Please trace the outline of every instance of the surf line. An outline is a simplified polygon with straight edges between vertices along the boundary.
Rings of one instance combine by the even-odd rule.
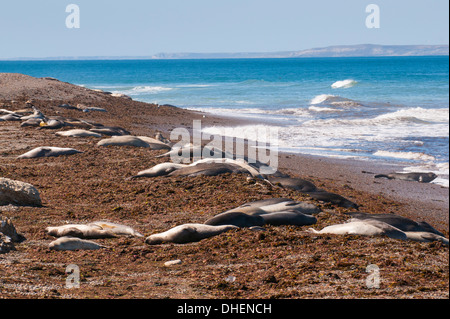
[[[216,133],[212,134],[202,132],[202,125],[201,120],[193,120],[192,136],[187,128],[175,128],[170,135],[170,140],[175,141],[179,141],[171,148],[174,150],[180,150],[170,155],[173,163],[190,163],[191,158],[228,158],[236,160],[245,159],[249,164],[264,163],[264,169],[269,170],[263,174],[272,174],[278,167],[278,156],[279,132],[277,127],[255,127],[255,129],[250,131],[243,130],[238,127],[233,127],[217,128]],[[208,143],[203,147],[204,142]]]

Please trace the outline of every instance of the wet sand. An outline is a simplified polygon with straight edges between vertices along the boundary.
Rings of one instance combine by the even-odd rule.
[[[48,250],[48,244],[54,239],[45,233],[45,227],[65,224],[106,220],[131,226],[146,236],[184,223],[203,222],[216,214],[250,201],[276,197],[287,197],[317,204],[322,210],[313,228],[317,229],[346,220],[345,212],[354,210],[316,201],[305,194],[279,187],[247,180],[246,176],[237,175],[185,178],[174,177],[126,181],[127,177],[166,160],[154,158],[163,152],[129,147],[96,147],[97,138],[65,138],[56,136],[54,131],[20,127],[20,122],[0,122],[0,176],[30,183],[39,189],[44,205],[40,208],[7,206],[0,208],[0,215],[11,218],[18,231],[28,239],[16,246],[16,250],[0,256],[0,289],[2,298],[173,298],[184,299],[207,298],[275,298],[286,299],[309,298],[448,298],[448,248],[439,243],[404,242],[383,237],[373,238],[358,236],[320,236],[306,232],[309,227],[271,226],[263,233],[242,229],[187,245],[168,244],[155,246],[146,245],[142,239],[126,238],[98,240],[109,248],[98,251],[57,252]],[[53,80],[36,79],[24,76],[0,74],[0,108],[15,110],[24,108],[29,98],[44,114],[78,118],[127,129],[134,135],[153,136],[159,130],[167,137],[172,129],[179,127],[191,128],[193,119],[201,120],[203,126],[226,123],[238,125],[245,122],[176,108],[132,101]],[[360,205],[360,211],[371,213],[395,213],[417,220],[425,220],[448,236],[448,190],[438,185],[379,179],[365,172],[386,173],[397,168],[375,163],[332,159],[304,155],[280,154],[280,171],[312,181],[317,186],[339,194]],[[36,146],[74,147],[84,152],[75,156],[18,161],[17,156]],[[82,276],[81,289],[65,288],[65,267],[70,264],[79,264]],[[366,267],[370,264],[378,265],[382,273],[380,289],[369,289],[366,285]],[[83,112],[58,108],[62,103],[81,104],[105,108],[108,112]],[[183,260],[179,266],[166,267],[163,263],[176,259]]]

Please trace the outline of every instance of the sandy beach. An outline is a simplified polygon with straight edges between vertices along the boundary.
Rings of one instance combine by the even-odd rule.
[[[25,241],[15,245],[16,250],[0,255],[0,298],[107,298],[196,299],[241,298],[245,299],[388,298],[411,298],[440,299],[449,297],[448,247],[439,242],[422,243],[381,237],[318,235],[305,231],[311,227],[318,229],[348,220],[346,213],[356,210],[314,200],[306,194],[278,186],[247,179],[244,175],[225,175],[205,177],[160,177],[149,179],[125,180],[138,172],[168,160],[154,157],[165,151],[131,147],[97,147],[98,138],[73,138],[57,136],[53,130],[20,127],[20,122],[0,122],[0,177],[31,183],[40,191],[43,207],[0,206],[0,216],[10,218]],[[167,137],[174,128],[183,127],[191,129],[193,120],[201,120],[203,125],[237,125],[249,122],[190,111],[171,106],[149,104],[111,95],[51,79],[40,79],[14,74],[0,74],[0,109],[13,110],[25,109],[28,99],[46,115],[81,119],[110,126],[120,126],[134,135],[154,136],[158,131]],[[447,188],[434,184],[382,179],[374,179],[373,175],[398,171],[398,166],[362,161],[283,153],[279,155],[279,171],[294,177],[303,178],[328,191],[341,195],[359,205],[359,211],[372,214],[393,213],[419,221],[426,221],[448,238],[449,201]],[[168,244],[152,246],[145,244],[142,238],[118,238],[98,240],[108,248],[96,251],[50,251],[48,245],[54,238],[45,233],[45,227],[105,220],[131,226],[146,236],[186,223],[202,223],[210,217],[248,202],[275,197],[285,197],[315,204],[322,210],[314,226],[268,226],[264,232],[240,229],[194,243],[182,245]],[[39,146],[73,147],[83,152],[72,156],[26,160],[17,160],[18,155]],[[70,264],[79,265],[81,274],[81,288],[67,289],[65,268]],[[367,288],[367,265],[378,265],[382,284],[376,289]],[[105,108],[107,112],[84,112],[57,107],[66,104]],[[181,259],[181,264],[167,267],[164,262]]]

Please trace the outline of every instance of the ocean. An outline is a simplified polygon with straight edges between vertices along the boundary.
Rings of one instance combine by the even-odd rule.
[[[299,58],[295,59],[219,59],[197,60],[104,60],[80,61],[0,61],[0,72],[16,72],[38,77],[54,77],[60,80],[91,88],[129,95],[136,100],[161,104],[170,104],[183,108],[216,114],[255,120],[258,124],[239,128],[239,132],[245,131],[248,137],[257,128],[273,127],[278,129],[278,151],[393,163],[398,163],[404,171],[424,171],[437,173],[439,177],[435,183],[448,187],[449,181],[449,56],[431,56],[425,57]],[[227,127],[204,127],[203,132],[213,134],[223,132]]]

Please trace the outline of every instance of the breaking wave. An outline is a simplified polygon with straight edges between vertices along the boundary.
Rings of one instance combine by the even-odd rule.
[[[359,83],[358,82],[354,80],[350,79],[345,79],[347,80],[339,81],[338,81],[332,84],[331,87],[334,89],[345,88],[349,88],[354,86]]]

